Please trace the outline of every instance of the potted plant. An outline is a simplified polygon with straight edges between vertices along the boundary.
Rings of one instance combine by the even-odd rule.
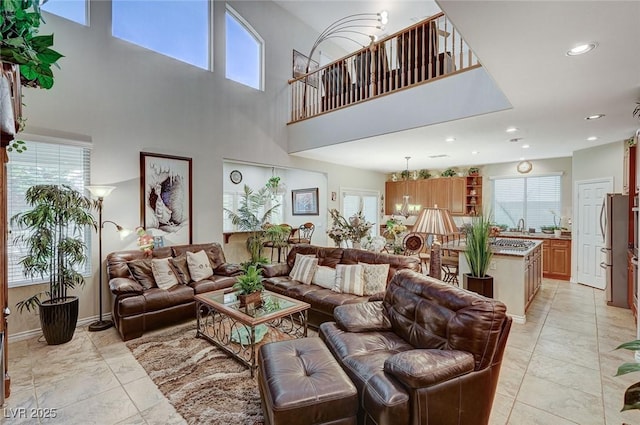
[[[274,212],[280,205],[278,204],[268,209],[261,214],[259,213],[267,204],[270,198],[270,193],[266,186],[255,192],[248,185],[244,185],[244,189],[237,212],[229,209],[225,208],[225,212],[237,229],[241,231],[249,232],[249,236],[247,239],[247,249],[250,255],[249,264],[265,264],[268,260],[262,256],[262,251],[264,235],[263,228]]]
[[[21,131],[24,124],[21,108],[22,103],[20,85],[25,86],[49,89],[53,86],[54,78],[51,66],[58,66],[57,61],[64,56],[51,48],[53,44],[53,35],[38,35],[40,25],[43,20],[40,7],[43,2],[39,0],[3,0],[0,10],[0,63],[0,99],[11,99],[13,104],[11,108],[2,107],[4,117],[0,126],[0,134],[3,144],[13,141],[15,134]],[[11,143],[11,148],[21,153],[25,148],[22,141]]]
[[[31,311],[38,307],[42,330],[48,345],[55,345],[68,342],[73,336],[77,322],[79,301],[77,296],[69,296],[67,291],[84,285],[84,278],[78,269],[86,260],[86,245],[83,238],[82,232],[88,225],[97,230],[97,223],[90,210],[97,207],[97,203],[68,186],[46,185],[38,185],[28,188],[25,197],[26,204],[33,208],[17,214],[11,218],[11,222],[27,232],[15,238],[26,246],[27,253],[20,261],[26,277],[48,277],[49,289],[17,303],[17,308],[21,313],[24,309]],[[47,300],[39,301],[42,294],[48,296]]]
[[[267,181],[266,185],[267,189],[273,194],[277,194],[280,188],[280,182],[281,178],[278,176],[273,176]]]
[[[441,175],[443,177],[452,177],[456,175],[456,171],[452,168],[448,168],[448,169],[442,172]]]
[[[468,170],[468,175],[471,176],[479,176],[479,168],[477,167],[470,167]]]
[[[419,178],[422,179],[427,179],[431,177],[431,176],[430,172],[426,169],[421,169],[419,172]]]
[[[241,306],[245,306],[249,304],[259,305],[261,302],[261,293],[264,288],[263,284],[262,269],[258,268],[258,265],[254,264],[249,264],[244,269],[244,274],[237,277],[237,280],[233,287],[239,290],[238,297]]]
[[[468,289],[488,297],[493,297],[493,277],[486,274],[493,254],[490,245],[490,234],[492,226],[492,220],[482,215],[472,217],[471,223],[466,229],[466,247],[464,254],[470,269],[470,273],[465,273],[463,278],[465,286]]]

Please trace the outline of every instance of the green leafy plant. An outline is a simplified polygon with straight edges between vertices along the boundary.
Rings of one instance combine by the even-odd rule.
[[[441,176],[444,177],[452,177],[456,175],[456,171],[454,169],[450,168],[441,173]]]
[[[54,302],[66,298],[68,290],[84,285],[84,278],[77,268],[86,262],[86,247],[82,232],[88,225],[97,230],[97,224],[90,212],[98,204],[67,185],[38,185],[28,188],[24,199],[31,209],[14,215],[10,223],[28,231],[16,238],[16,241],[24,243],[28,252],[20,261],[26,277],[48,277],[50,290],[35,295],[17,303],[18,311],[24,310],[30,311],[40,304],[40,297],[44,294]]]
[[[430,172],[426,169],[421,169],[418,175],[420,179],[427,179],[431,177],[431,176]]]
[[[241,294],[249,294],[254,292],[261,291],[264,289],[262,282],[264,278],[262,276],[262,270],[255,264],[251,264],[244,268],[245,274],[241,275],[236,278],[237,280],[233,287],[241,292]]]
[[[401,178],[405,180],[409,179],[410,175],[410,171],[408,170],[404,170],[400,172],[400,174]]]
[[[490,264],[491,260],[493,254],[490,247],[490,233],[492,225],[492,220],[482,215],[472,217],[471,223],[466,229],[466,249],[464,253],[470,268],[470,272],[473,277],[485,277]]]
[[[51,66],[59,67],[57,61],[64,56],[51,48],[54,43],[53,35],[38,35],[40,24],[44,21],[42,17],[39,0],[3,0],[0,12],[0,60],[20,65],[21,81],[22,86],[50,89],[54,83],[54,78]]]
[[[238,230],[250,232],[247,242],[247,248],[250,254],[249,264],[263,264],[267,263],[267,259],[262,256],[262,250],[264,239],[264,233],[263,229],[265,225],[270,219],[274,212],[280,205],[278,204],[264,211],[264,213],[260,214],[261,210],[265,209],[271,197],[270,192],[266,186],[255,192],[248,185],[244,185],[244,189],[237,212],[226,208],[224,210],[227,215]]]
[[[479,167],[470,167],[468,170],[468,175],[472,176],[480,174],[479,173]]]
[[[624,404],[621,411],[637,409],[640,410],[640,382],[637,382],[626,389],[624,396]],[[633,372],[640,371],[640,363],[634,362],[629,363],[625,363],[619,366],[615,376],[619,376]],[[635,340],[621,344],[615,349],[625,349],[633,351],[636,351],[640,350],[640,340]]]

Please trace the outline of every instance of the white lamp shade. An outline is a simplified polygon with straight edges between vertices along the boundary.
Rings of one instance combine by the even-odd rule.
[[[433,234],[438,235],[446,235],[458,232],[457,227],[448,209],[432,208],[426,208],[421,211],[413,227],[413,231],[417,233]]]
[[[91,186],[86,186],[86,189],[89,190],[92,195],[99,198],[103,198],[109,195],[116,188],[115,186],[93,185],[89,185]]]

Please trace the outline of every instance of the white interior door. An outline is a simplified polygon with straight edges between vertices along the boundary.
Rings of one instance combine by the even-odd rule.
[[[576,182],[577,202],[578,207],[576,211],[577,216],[574,225],[574,240],[577,265],[577,282],[601,289],[606,289],[606,270],[600,267],[600,263],[605,260],[601,251],[604,244],[600,224],[600,213],[604,199],[607,193],[613,192],[613,178],[604,178],[602,179]]]

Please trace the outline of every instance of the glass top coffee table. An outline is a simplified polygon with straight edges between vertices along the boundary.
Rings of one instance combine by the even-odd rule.
[[[226,289],[195,295],[197,313],[197,331],[196,336],[207,340],[249,367],[252,378],[257,367],[256,362],[257,345],[272,328],[281,336],[297,338],[307,336],[307,311],[311,306],[307,303],[268,291],[263,291],[260,303],[241,306],[237,296],[237,291],[232,289]]]

